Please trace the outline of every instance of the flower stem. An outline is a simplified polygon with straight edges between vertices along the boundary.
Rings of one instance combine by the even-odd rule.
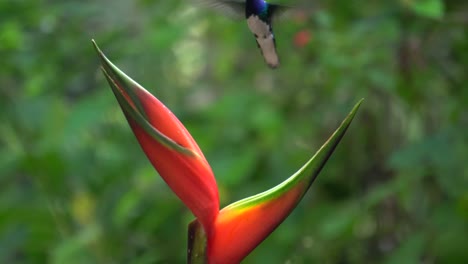
[[[188,231],[188,240],[187,263],[190,264],[207,264],[206,247],[206,236],[203,227],[196,219],[189,224]]]

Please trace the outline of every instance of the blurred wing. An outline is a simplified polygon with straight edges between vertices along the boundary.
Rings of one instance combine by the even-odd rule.
[[[269,9],[270,15],[273,21],[275,21],[279,19],[282,19],[292,14],[294,9],[288,6],[273,4],[269,4]]]
[[[196,0],[194,1],[201,5],[212,9],[224,14],[234,19],[241,19],[245,18],[245,1],[241,0]]]
[[[274,4],[270,4],[269,10],[272,21],[283,20],[283,19],[290,18],[302,13],[303,14],[308,14],[312,15],[318,8],[318,4],[313,4],[307,3],[309,4],[302,4],[299,6],[287,6]]]

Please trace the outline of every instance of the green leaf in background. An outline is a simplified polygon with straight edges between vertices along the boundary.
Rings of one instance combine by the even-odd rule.
[[[67,239],[64,243],[60,243],[54,251],[54,253],[51,257],[51,263],[54,264],[68,263],[72,264],[89,263],[92,261],[92,255],[90,255],[88,249],[94,247],[93,243],[99,238],[101,231],[97,225],[91,225],[86,228],[74,236]]]
[[[402,0],[412,11],[421,16],[424,16],[430,18],[436,19],[440,19],[443,17],[444,13],[444,4],[443,0]]]
[[[397,250],[392,254],[390,256],[385,263],[386,264],[414,263],[419,263],[424,252],[423,252],[425,241],[426,239],[420,234],[412,234],[411,238],[407,240],[402,242]]]

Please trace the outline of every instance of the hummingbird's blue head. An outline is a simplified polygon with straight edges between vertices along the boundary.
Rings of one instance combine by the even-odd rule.
[[[268,3],[263,0],[247,0],[246,3],[246,9],[248,14],[247,15],[255,14],[256,15],[266,15],[268,7]]]

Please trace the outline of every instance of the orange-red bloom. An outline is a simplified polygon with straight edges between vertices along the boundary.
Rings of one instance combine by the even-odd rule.
[[[189,240],[188,263],[235,264],[240,262],[286,218],[299,202],[319,173],[347,130],[361,102],[359,102],[335,132],[314,156],[296,173],[279,185],[269,190],[232,204],[219,211],[219,201],[217,185],[211,168],[194,140],[177,118],[156,98],[112,64],[95,45],[101,60],[103,71],[136,137],[149,160],[168,185],[197,218],[189,227]]]
[[[294,41],[293,41],[295,46],[301,48],[305,46],[309,43],[312,38],[312,35],[310,31],[306,30],[301,30],[294,35]]]
[[[103,71],[135,135],[147,157],[163,179],[176,194],[200,221],[206,230],[210,230],[219,209],[219,201],[217,185],[212,171],[202,152],[187,130],[166,106],[142,87],[127,76],[110,62],[99,49],[95,46],[101,59]]]

